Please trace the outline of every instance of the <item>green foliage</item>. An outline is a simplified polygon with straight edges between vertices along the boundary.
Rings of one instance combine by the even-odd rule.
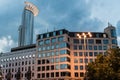
[[[98,55],[96,60],[94,61],[96,62],[89,63],[88,66],[87,71],[88,69],[87,77],[88,75],[89,80],[120,80],[120,49],[118,48],[114,49],[111,49],[107,51],[107,55]]]

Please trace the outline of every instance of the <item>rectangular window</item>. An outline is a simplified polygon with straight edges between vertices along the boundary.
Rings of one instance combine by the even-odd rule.
[[[103,46],[103,50],[107,50],[107,46]]]
[[[79,47],[79,50],[82,50],[83,49],[81,44]]]
[[[91,52],[89,52],[89,56],[93,56],[93,53]]]
[[[74,61],[74,63],[78,63],[78,59],[75,58]]]
[[[45,44],[50,44],[50,40],[48,38],[46,41],[45,39]]]
[[[88,52],[86,52],[85,51],[84,56],[88,56]]]
[[[93,59],[90,59],[90,62],[93,62]]]
[[[98,46],[99,50],[102,50],[102,46]]]
[[[81,52],[79,52],[79,56],[83,56],[83,53]]]
[[[78,56],[77,52],[74,52],[74,56]]]
[[[67,47],[67,43],[65,42],[61,43],[60,44],[60,48],[63,48]]]
[[[38,45],[41,45],[39,46],[43,45],[44,41],[43,43],[43,40],[42,40],[38,42]]]
[[[74,66],[74,70],[78,70],[78,66]]]
[[[57,65],[59,64],[55,65],[55,69],[58,70],[59,70],[59,65]]]
[[[52,72],[51,75],[51,77],[54,77],[54,72]]]
[[[83,70],[83,65],[80,65],[80,70]]]
[[[80,72],[80,77],[84,77],[84,73],[82,72]]]
[[[73,39],[73,43],[75,44],[79,44],[79,39]]]
[[[86,63],[88,63],[88,59],[86,57],[85,62]]]
[[[96,52],[94,52],[94,56],[97,56],[99,54]]]
[[[74,45],[74,50],[77,50],[77,45]]]
[[[115,39],[113,39],[112,42],[112,44],[117,44],[117,40]]]
[[[64,62],[67,61],[67,57],[61,57],[60,60],[60,62]]]
[[[101,40],[96,39],[96,44],[101,44]]]
[[[62,37],[58,37],[58,40],[59,42],[64,41],[64,36],[60,36]]]
[[[76,72],[74,73],[75,77],[78,77],[78,72]]]
[[[94,46],[94,50],[97,50],[97,46]]]
[[[59,72],[56,72],[56,77],[59,77]]]
[[[52,38],[51,41],[53,43],[57,42],[56,41],[56,38]]]
[[[89,50],[92,50],[92,46],[90,44],[89,46]]]
[[[88,39],[88,44],[94,44],[94,40],[92,39]]]
[[[108,39],[104,39],[103,42],[103,44],[109,44],[109,43]]]
[[[80,59],[80,63],[83,63],[83,59]]]

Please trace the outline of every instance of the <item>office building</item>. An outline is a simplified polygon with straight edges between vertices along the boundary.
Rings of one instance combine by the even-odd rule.
[[[103,32],[90,32],[91,36],[87,35],[90,33],[86,32],[70,32],[64,29],[56,31],[46,33],[42,34],[39,34],[37,37],[36,47],[37,51],[36,55],[37,69],[37,79],[44,80],[83,80],[85,76],[86,68],[85,68],[88,63],[91,62],[95,61],[97,55],[100,54],[106,55],[106,50],[110,48],[114,48],[117,47],[117,40],[116,31],[115,27],[111,26],[109,26],[103,30],[105,31]],[[85,39],[84,37],[79,38],[78,34],[81,35],[86,34],[86,35]]]
[[[24,9],[22,17],[22,21],[21,25],[20,25],[18,30],[19,32],[19,40],[18,38],[19,42],[18,40],[18,46],[23,46],[33,44],[33,36],[34,22],[34,16],[37,16],[38,14],[38,10],[36,6],[29,2],[25,2],[26,5]]]

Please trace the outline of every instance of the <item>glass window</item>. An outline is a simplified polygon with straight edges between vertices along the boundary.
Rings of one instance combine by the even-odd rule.
[[[83,65],[80,65],[80,70],[83,70]]]
[[[55,46],[53,45],[52,44],[51,49],[55,49]]]
[[[93,53],[91,52],[89,52],[89,56],[93,56]]]
[[[42,55],[40,54],[38,54],[38,57],[42,57]]]
[[[107,50],[107,46],[103,46],[103,50]]]
[[[98,46],[99,50],[102,50],[102,46]]]
[[[51,53],[45,53],[48,55],[45,55],[49,57],[50,55],[51,57]]]
[[[50,44],[50,40],[48,38],[46,41],[45,39],[45,44]]]
[[[51,58],[51,63],[54,63],[54,58]]]
[[[45,57],[46,56],[44,52],[42,55],[42,57]]]
[[[59,42],[64,41],[64,36],[60,36],[62,37],[58,37],[58,41],[61,41]]]
[[[99,54],[96,52],[94,52],[94,56],[97,56]]]
[[[82,72],[80,72],[80,77],[84,77],[84,73]]]
[[[47,39],[49,37],[49,33],[47,33]]]
[[[86,57],[85,62],[86,63],[88,63],[88,59]]]
[[[81,44],[84,44],[84,39],[81,39]]]
[[[56,32],[53,32],[53,36],[56,36]]]
[[[89,46],[89,50],[92,50],[92,46],[90,44]]]
[[[74,66],[74,70],[78,70],[78,66]]]
[[[115,39],[113,39],[112,42],[112,44],[117,44],[117,40]]]
[[[55,62],[59,62],[59,58],[55,58]]]
[[[48,49],[46,50],[50,50],[50,46],[45,47]]]
[[[83,59],[80,59],[80,63],[83,63]]]
[[[54,77],[54,72],[52,72],[51,75],[51,77]]]
[[[74,52],[74,56],[78,56],[77,52]]]
[[[63,34],[63,30],[61,30],[60,33],[61,36]]]
[[[60,69],[67,69],[67,64],[60,64]]]
[[[108,39],[104,39],[103,42],[103,44],[109,44],[109,43]]]
[[[92,39],[88,39],[88,43],[90,44],[94,44],[94,40]]]
[[[88,52],[85,52],[84,55],[87,56],[88,56]]]
[[[97,44],[101,44],[101,40],[98,40],[97,38],[96,43]]]
[[[97,50],[97,46],[94,46],[94,50]]]
[[[83,56],[83,53],[81,52],[79,52],[79,56]]]
[[[51,41],[53,43],[57,42],[56,41],[56,38],[52,38]]]
[[[116,37],[116,30],[115,29],[111,29],[111,37]]]
[[[55,66],[56,71],[57,70],[59,70],[59,65],[57,63]]]
[[[60,48],[63,48],[67,47],[67,43],[65,42],[61,43],[60,44]]]
[[[79,48],[79,50],[82,50],[82,45],[80,45]]]
[[[90,62],[93,62],[93,59],[90,59]]]
[[[74,63],[78,63],[78,59],[74,59]]]
[[[61,49],[60,54],[66,54],[66,50],[62,50]]]
[[[51,52],[51,55],[54,56],[56,54],[53,52]]]
[[[74,50],[77,50],[77,45],[74,45]]]
[[[66,50],[61,50],[60,52],[61,56],[62,54],[66,54],[70,55],[70,51]]]
[[[64,62],[67,61],[67,57],[61,57],[60,60],[60,62]]]
[[[56,51],[56,55],[59,55],[59,53],[60,52]]]
[[[73,43],[79,44],[79,39],[73,39]]]
[[[59,47],[58,43],[57,45],[56,43],[56,49],[60,48]]]
[[[78,77],[78,72],[75,72],[75,77]]]
[[[38,45],[43,45],[43,40],[42,40],[38,42]]]
[[[38,48],[38,51],[41,51],[42,49],[43,48]]]

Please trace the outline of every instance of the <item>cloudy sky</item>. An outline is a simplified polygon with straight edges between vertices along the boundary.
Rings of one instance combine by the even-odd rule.
[[[109,21],[113,26],[114,26],[120,29],[120,4],[119,6],[120,0],[26,0],[32,2],[34,4],[38,7],[40,11],[39,15],[35,17],[34,36],[35,38],[35,34],[43,33],[44,32],[51,31],[55,28],[56,29],[60,29],[64,28],[69,30],[70,31],[94,31],[101,32],[103,31],[105,27],[107,27]],[[0,52],[5,52],[9,51],[11,47],[13,47],[17,46],[18,36],[18,28],[21,23],[21,19],[22,13],[24,6],[24,2],[25,0],[0,0],[0,41]],[[120,41],[120,31],[118,34],[118,38]],[[34,40],[35,42],[35,39]]]

